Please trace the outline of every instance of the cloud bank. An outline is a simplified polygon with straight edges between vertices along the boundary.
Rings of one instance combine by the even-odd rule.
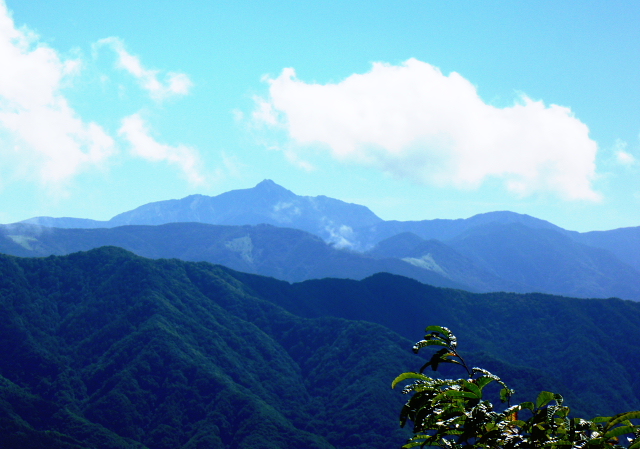
[[[150,161],[162,161],[177,165],[191,183],[200,184],[205,180],[198,170],[200,159],[195,149],[181,145],[174,147],[158,143],[149,135],[149,127],[137,114],[123,118],[118,135],[112,134],[97,123],[84,120],[70,105],[64,94],[65,89],[71,89],[75,78],[81,76],[87,62],[80,59],[65,59],[54,49],[41,42],[38,36],[25,27],[16,28],[4,1],[0,0],[0,183],[20,179],[36,180],[48,187],[58,187],[91,167],[102,167],[119,152],[120,136],[130,145],[132,155],[142,157]],[[136,78],[141,88],[148,92],[152,99],[160,100],[189,93],[192,83],[188,76],[182,73],[168,72],[161,81],[159,71],[146,69],[137,57],[127,52],[121,38],[109,37],[94,44],[94,49],[106,46],[117,54],[117,68],[125,70]]]
[[[4,143],[2,151],[5,157],[11,152],[23,166],[25,161],[32,161],[28,165],[39,173],[40,180],[46,183],[55,183],[74,175],[87,166],[100,164],[115,152],[114,141],[99,124],[84,122],[69,105],[61,90],[64,83],[79,71],[81,64],[79,60],[62,60],[54,49],[38,43],[38,37],[27,30],[16,29],[4,2],[0,1],[0,127]]]
[[[190,89],[193,85],[189,77],[185,73],[167,72],[164,83],[158,79],[159,71],[155,70],[145,69],[142,65],[138,57],[130,54],[125,48],[124,42],[120,39],[116,37],[110,37],[99,40],[94,46],[94,50],[106,45],[113,50],[118,57],[117,67],[126,71],[135,77],[142,88],[146,90],[154,100],[163,100],[172,96],[188,94]]]
[[[270,95],[265,99],[257,99],[253,119],[264,126],[285,130],[290,140],[285,146],[287,152],[296,152],[302,159],[308,147],[323,148],[339,161],[376,167],[395,176],[435,185],[474,189],[490,178],[500,178],[511,192],[522,196],[543,191],[552,192],[568,200],[598,200],[600,195],[591,188],[595,173],[596,142],[590,139],[588,127],[574,116],[569,108],[532,100],[524,95],[511,107],[499,108],[485,103],[470,82],[454,71],[446,77],[438,68],[415,59],[411,59],[398,66],[376,62],[369,73],[355,74],[336,84],[310,84],[297,79],[293,68],[284,69],[279,78],[267,79]]]
[[[119,134],[129,142],[132,154],[153,162],[164,161],[179,166],[191,184],[196,185],[202,185],[205,181],[204,177],[200,174],[199,167],[201,163],[198,153],[192,148],[183,145],[173,146],[159,143],[150,135],[150,131],[147,125],[139,114],[134,114],[123,119]]]

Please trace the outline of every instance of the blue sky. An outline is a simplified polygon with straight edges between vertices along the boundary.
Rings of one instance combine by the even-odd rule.
[[[105,2],[10,0],[0,4],[0,222],[7,223],[42,215],[104,219],[146,203],[198,193],[214,195],[233,189],[251,187],[267,177],[300,195],[325,195],[365,205],[384,219],[462,218],[494,210],[510,210],[542,218],[568,229],[584,231],[640,225],[640,28],[639,2],[434,2],[430,1],[310,2],[113,1]]]

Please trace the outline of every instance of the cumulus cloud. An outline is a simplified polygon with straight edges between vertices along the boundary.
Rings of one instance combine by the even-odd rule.
[[[145,122],[139,114],[134,114],[123,119],[119,134],[130,143],[132,154],[150,161],[158,162],[163,161],[179,166],[189,182],[195,185],[203,184],[205,180],[199,169],[201,162],[197,151],[192,148],[182,145],[174,146],[158,143],[150,134],[150,130]]]
[[[123,118],[118,141],[99,124],[84,120],[70,104],[64,93],[73,88],[75,79],[93,67],[84,59],[63,58],[58,51],[41,42],[39,36],[25,27],[16,27],[4,1],[0,0],[0,165],[1,183],[21,179],[36,180],[48,187],[64,187],[51,192],[64,192],[65,183],[90,167],[103,167],[118,151],[119,146],[126,143],[130,144],[132,154],[153,161],[164,161],[177,165],[192,184],[200,184],[205,181],[199,170],[201,162],[197,150],[183,145],[171,146],[158,143],[150,135],[149,127],[138,114]],[[171,96],[188,94],[192,84],[186,74],[169,72],[161,79],[159,71],[146,69],[137,58],[126,51],[122,39],[108,38],[98,42],[93,49],[107,46],[116,52],[118,67],[133,75],[154,100],[161,100]]]
[[[164,76],[164,81],[160,81],[158,77],[160,72],[157,70],[152,70],[144,68],[141,63],[139,58],[129,53],[125,48],[124,42],[120,39],[116,37],[110,37],[99,40],[95,45],[95,48],[106,46],[112,49],[118,57],[117,66],[134,76],[138,81],[141,87],[149,92],[149,95],[156,100],[162,100],[172,96],[188,94],[190,89],[193,85],[189,77],[183,73],[169,72]]]
[[[539,191],[553,192],[567,199],[599,200],[600,195],[591,188],[595,173],[596,142],[590,139],[588,127],[575,117],[569,108],[533,100],[523,95],[511,107],[499,108],[485,103],[479,96],[475,87],[458,73],[453,72],[447,76],[434,66],[412,58],[398,66],[376,62],[369,73],[355,74],[336,84],[310,84],[297,79],[293,68],[285,69],[276,79],[269,79],[269,97],[257,99],[253,119],[263,126],[284,130],[290,139],[284,150],[302,156],[307,147],[325,148],[336,160],[376,167],[396,176],[441,186],[450,185],[461,188],[476,188],[489,178],[501,178],[509,190],[520,195],[527,195]]]
[[[63,85],[80,70],[81,64],[79,60],[63,60],[56,51],[38,41],[38,36],[26,29],[17,29],[4,2],[0,0],[0,60],[2,64],[0,71],[0,141],[3,148],[2,155],[5,159],[12,156],[18,160],[15,169],[32,170],[39,174],[39,179],[46,183],[57,183],[68,179],[87,166],[99,165],[115,152],[114,140],[97,124],[84,122],[70,106],[61,92]]]

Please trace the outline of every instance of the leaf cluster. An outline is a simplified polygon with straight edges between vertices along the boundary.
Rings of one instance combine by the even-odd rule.
[[[412,421],[414,435],[402,448],[433,446],[447,448],[551,448],[640,448],[640,426],[632,422],[640,418],[640,411],[621,413],[611,417],[599,417],[589,420],[569,417],[570,408],[565,405],[562,395],[546,391],[541,392],[535,401],[511,405],[510,400],[514,392],[497,376],[486,370],[476,367],[470,368],[457,351],[457,338],[447,327],[429,326],[424,339],[416,343],[413,348],[415,354],[425,347],[436,346],[441,347],[418,372],[407,372],[400,375],[392,382],[392,389],[405,380],[414,380],[401,391],[412,395],[400,412],[400,424],[403,428],[408,421]],[[423,373],[429,366],[435,372],[442,363],[450,363],[462,366],[467,372],[467,378],[453,379],[439,379],[428,376]],[[500,401],[508,404],[504,410],[498,411],[490,401],[484,399],[484,388],[494,382],[500,385]]]

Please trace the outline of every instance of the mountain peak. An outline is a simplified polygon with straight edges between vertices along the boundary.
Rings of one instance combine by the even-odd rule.
[[[264,180],[257,184],[256,187],[274,186],[278,186],[277,185],[273,180],[269,179],[264,179]]]
[[[266,190],[270,190],[279,189],[286,190],[285,188],[279,185],[272,180],[270,179],[265,179],[259,183],[254,187],[255,189]]]
[[[509,211],[493,211],[474,215],[466,220],[469,224],[478,225],[493,223],[498,223],[507,224],[518,223],[534,229],[552,229],[564,233],[569,232],[545,220],[539,219],[526,214],[522,214]]]
[[[252,188],[239,190],[230,192],[243,192],[256,194],[263,199],[271,198],[271,200],[276,199],[282,200],[297,197],[294,193],[270,179],[265,179]]]

